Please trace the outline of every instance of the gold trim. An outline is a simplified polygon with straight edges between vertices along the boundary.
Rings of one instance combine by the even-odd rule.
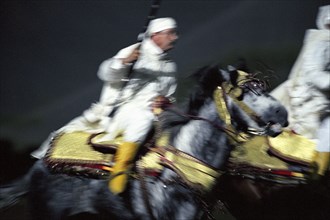
[[[88,142],[89,138],[91,134],[84,132],[78,131],[80,132],[61,133],[55,137],[51,144],[50,148],[46,155],[46,160],[51,163],[65,163],[88,164],[101,164],[105,166],[112,166],[111,162],[113,158],[113,154],[105,154],[95,150]]]
[[[208,165],[194,157],[188,154],[173,147],[161,147],[152,150],[145,156],[139,161],[141,167],[147,170],[155,170],[156,172],[160,172],[166,167],[170,168],[175,172],[189,185],[197,189],[201,189],[206,191],[210,190],[215,183],[217,178],[221,175],[220,171]]]
[[[314,160],[316,153],[315,149],[316,147],[316,143],[310,140],[303,136],[296,134],[291,131],[287,130],[284,130],[281,134],[276,137],[272,138],[273,137],[268,137],[269,146],[271,150],[276,152],[279,156],[283,156],[285,160],[286,159],[291,160],[300,161],[306,164],[311,164]]]

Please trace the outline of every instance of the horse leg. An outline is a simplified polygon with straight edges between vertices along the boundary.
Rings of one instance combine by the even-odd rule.
[[[93,193],[95,197],[93,200],[94,201],[98,211],[102,216],[108,216],[107,220],[108,219],[119,219],[124,220],[135,219],[132,212],[127,205],[127,201],[124,198],[126,194],[124,192],[123,197],[116,195],[113,194],[109,189],[108,184],[108,180],[94,180],[90,182],[90,188],[91,188],[95,189]]]
[[[258,186],[256,186],[254,181],[237,176],[223,175],[220,179],[218,185],[218,195],[221,201],[225,203],[227,208],[231,214],[239,219],[262,219],[259,212],[261,208],[265,194]]]
[[[60,175],[52,175],[44,164],[42,160],[36,162],[36,166],[31,176],[31,180],[30,193],[28,198],[32,217],[32,219],[55,219],[53,220],[60,219],[65,216],[65,212],[71,205],[69,199],[71,195],[71,191],[66,187],[62,187],[63,183],[62,179]],[[66,186],[70,186],[69,180]],[[54,181],[55,177],[57,179]]]
[[[8,184],[0,186],[0,210],[4,210],[9,208],[13,206],[18,203],[21,199],[29,193],[30,189],[30,185],[33,174],[38,168],[39,164],[39,161],[38,161],[34,163],[34,164],[24,176],[15,180]]]
[[[71,176],[63,174],[51,174],[43,165],[43,168],[34,173],[32,184],[31,205],[32,203],[33,216],[37,219],[79,219],[84,216],[86,219],[93,216],[98,218],[104,216],[105,218],[118,219],[133,219],[130,211],[125,206],[121,198],[112,194],[109,190],[107,180],[90,179],[83,177]]]

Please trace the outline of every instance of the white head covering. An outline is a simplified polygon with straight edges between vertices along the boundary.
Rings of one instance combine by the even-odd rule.
[[[326,25],[329,24],[330,24],[330,5],[325,5],[327,6],[321,6],[319,9],[318,15],[317,17],[316,24],[319,29],[327,29]]]
[[[154,33],[155,33],[168,29],[176,28],[177,27],[176,22],[173,18],[168,17],[166,18],[161,18],[155,19],[150,22],[145,34],[147,35],[145,36],[149,36]]]

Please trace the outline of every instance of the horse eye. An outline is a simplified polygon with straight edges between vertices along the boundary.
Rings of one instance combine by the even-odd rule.
[[[255,89],[265,90],[265,86],[264,83],[258,81],[258,82],[255,81],[251,83],[252,85],[251,86]]]
[[[248,83],[247,86],[248,87],[250,87],[252,89],[258,88],[259,86],[257,82],[252,81]]]

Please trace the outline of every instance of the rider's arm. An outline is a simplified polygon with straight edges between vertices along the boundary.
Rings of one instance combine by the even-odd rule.
[[[306,56],[305,63],[307,81],[311,83],[317,88],[321,90],[329,90],[330,88],[330,53],[329,40],[325,41],[321,41],[315,44],[313,50],[309,52]]]
[[[104,81],[111,82],[118,82],[122,79],[126,77],[131,67],[132,63],[136,60],[138,56],[138,52],[135,50],[138,45],[139,44],[135,44],[121,50],[113,57],[102,62],[100,66],[97,74],[100,79]]]

